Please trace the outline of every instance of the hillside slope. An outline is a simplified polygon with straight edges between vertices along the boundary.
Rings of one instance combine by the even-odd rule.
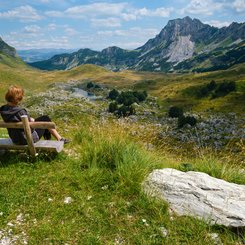
[[[81,49],[77,52],[70,54],[57,55],[48,60],[31,63],[31,65],[40,69],[49,70],[61,69],[66,70],[82,64],[93,64],[103,66],[114,71],[129,69],[148,71],[160,71],[171,72],[176,71],[180,72],[191,71],[200,71],[226,69],[235,64],[243,63],[245,50],[244,44],[245,36],[245,23],[232,23],[229,27],[224,27],[219,29],[203,23],[197,19],[192,19],[188,17],[181,19],[170,20],[167,24],[157,36],[149,40],[142,46],[134,50],[125,50],[118,47],[108,47],[100,52],[87,49]],[[232,61],[228,59],[233,52],[237,53],[232,56]],[[243,54],[243,58],[238,57]],[[225,65],[220,65],[224,63],[225,61]]]

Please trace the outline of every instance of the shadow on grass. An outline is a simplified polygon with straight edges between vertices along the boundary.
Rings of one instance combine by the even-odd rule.
[[[24,151],[14,151],[8,150],[10,151],[5,150],[1,150],[0,153],[0,168],[9,166],[9,165],[21,163],[31,163],[29,164],[40,162],[40,161],[45,162],[51,162],[54,160],[63,156],[62,152],[61,154],[49,152],[47,153],[41,152],[40,151],[36,157],[32,157],[28,152]]]

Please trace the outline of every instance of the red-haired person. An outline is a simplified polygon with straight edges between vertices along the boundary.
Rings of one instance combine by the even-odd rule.
[[[31,118],[28,113],[25,109],[19,106],[19,105],[22,100],[24,96],[24,91],[22,87],[18,86],[10,86],[5,96],[5,101],[6,99],[7,104],[0,107],[0,113],[5,123],[6,122],[21,122],[21,115],[27,115],[29,121],[40,121],[51,122],[51,119],[47,116],[42,116],[35,119]],[[47,140],[51,140],[51,135],[53,135],[57,141],[63,141],[68,144],[69,140],[62,138],[56,129],[32,129],[32,136],[34,143],[38,141],[43,137]],[[23,129],[8,128],[8,133],[13,142],[14,143],[20,145],[26,145],[27,143],[26,137]]]

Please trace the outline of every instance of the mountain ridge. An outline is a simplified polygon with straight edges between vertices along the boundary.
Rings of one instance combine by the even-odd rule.
[[[226,69],[236,64],[243,63],[245,58],[245,23],[238,23],[234,22],[227,27],[217,28],[201,22],[200,20],[187,17],[167,21],[167,25],[155,37],[150,39],[143,45],[133,50],[128,50],[113,46],[108,47],[100,51],[96,51],[86,48],[71,53],[57,54],[49,59],[28,64],[36,68],[44,70],[68,70],[80,65],[87,64],[92,64],[102,66],[112,71],[129,70],[169,72],[199,72],[213,70]]]

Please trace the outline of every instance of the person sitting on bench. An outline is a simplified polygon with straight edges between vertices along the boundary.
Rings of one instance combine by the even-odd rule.
[[[5,96],[5,100],[8,101],[6,105],[1,106],[0,113],[5,123],[6,122],[21,122],[21,116],[27,115],[29,122],[35,121],[46,122],[51,122],[50,116],[42,116],[35,119],[31,118],[28,113],[25,109],[19,106],[19,105],[22,100],[24,96],[24,91],[22,87],[18,86],[10,86]],[[65,144],[70,142],[69,140],[64,138],[60,136],[56,129],[32,129],[32,134],[33,142],[35,143],[41,139],[42,136],[44,139],[49,140],[51,139],[51,135],[53,135],[57,141],[64,141]],[[21,145],[26,145],[27,143],[26,136],[23,129],[12,128],[8,128],[8,133],[10,137],[14,144]]]

